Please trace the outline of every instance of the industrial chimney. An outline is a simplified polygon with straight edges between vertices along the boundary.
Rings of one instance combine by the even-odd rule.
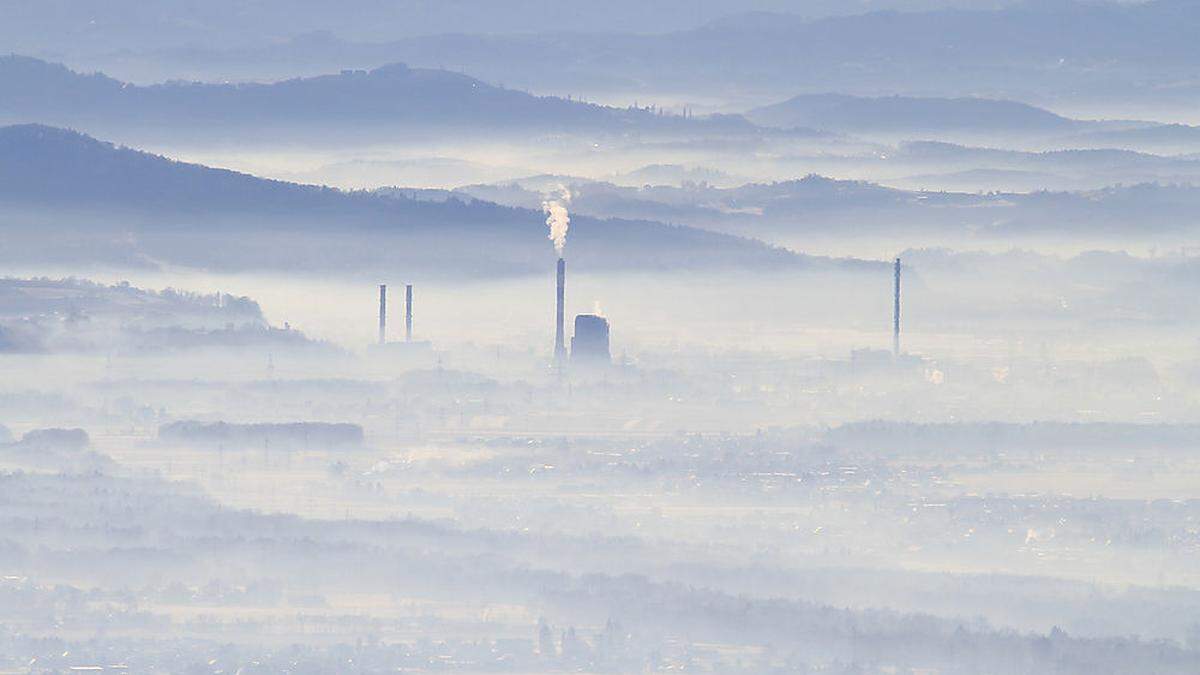
[[[405,342],[412,342],[413,312],[413,288],[412,284],[406,284],[406,303],[405,326]]]
[[[555,362],[560,365],[565,361],[566,355],[564,325],[565,277],[565,260],[560,257],[557,262],[556,310]]]
[[[385,284],[380,284],[379,289],[379,344],[385,344],[386,340],[386,292],[387,288]]]
[[[893,354],[898,357],[900,353],[900,324],[901,302],[901,260],[897,257],[894,264],[894,284],[893,329]]]

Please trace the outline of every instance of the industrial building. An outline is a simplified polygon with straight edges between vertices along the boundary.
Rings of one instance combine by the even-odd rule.
[[[611,364],[609,337],[609,322],[603,317],[592,314],[582,314],[576,316],[574,324],[574,335],[571,341],[571,359],[573,363],[594,364]]]

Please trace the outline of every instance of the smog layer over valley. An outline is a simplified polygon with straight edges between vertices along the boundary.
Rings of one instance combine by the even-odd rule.
[[[206,0],[12,0],[0,3],[0,673],[474,673],[1167,674],[1200,674],[1200,46],[1200,0],[660,0],[505,0]]]

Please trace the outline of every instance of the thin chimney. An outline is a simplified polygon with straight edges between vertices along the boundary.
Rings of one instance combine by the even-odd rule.
[[[379,284],[379,335],[378,339],[380,345],[385,344],[386,340],[386,292],[387,288],[385,284]]]
[[[898,357],[900,353],[901,285],[901,259],[896,257],[894,265],[894,290],[893,323],[893,354]]]
[[[557,265],[556,309],[555,361],[560,365],[565,361],[566,355],[564,328],[564,322],[565,310],[564,306],[565,294],[565,262],[564,258],[558,258]]]
[[[406,284],[406,293],[405,338],[406,342],[412,342],[413,315],[413,288],[412,284]]]

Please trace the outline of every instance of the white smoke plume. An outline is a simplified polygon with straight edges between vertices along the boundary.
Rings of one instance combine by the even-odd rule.
[[[558,255],[562,257],[565,245],[570,220],[568,206],[571,200],[571,193],[566,187],[559,185],[560,196],[556,198],[547,198],[542,202],[543,210],[547,215],[546,223],[549,228],[548,238],[553,241]]]

